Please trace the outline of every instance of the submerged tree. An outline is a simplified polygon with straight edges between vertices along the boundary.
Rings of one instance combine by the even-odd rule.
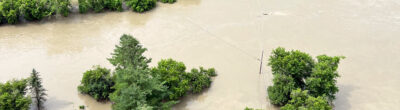
[[[40,77],[38,72],[34,69],[33,68],[29,82],[30,88],[29,88],[32,95],[34,106],[35,104],[35,108],[36,106],[38,110],[43,110],[44,108],[44,103],[46,100],[47,93],[46,95],[45,91],[46,91],[42,85],[42,79]]]
[[[271,66],[272,72],[274,76],[273,81],[273,85],[268,87],[268,96],[271,103],[280,106],[286,105],[281,109],[286,110],[301,110],[306,109],[317,110],[330,110],[331,108],[328,102],[335,99],[335,93],[337,93],[339,89],[336,85],[336,78],[339,77],[337,70],[340,59],[345,58],[341,56],[336,56],[332,57],[325,55],[317,56],[318,61],[317,63],[313,60],[311,56],[306,53],[301,52],[297,50],[295,51],[287,51],[283,48],[279,47],[273,51],[270,57],[268,65]]]

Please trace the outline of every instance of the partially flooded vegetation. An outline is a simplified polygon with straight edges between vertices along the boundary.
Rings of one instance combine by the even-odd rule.
[[[241,0],[220,1],[215,0],[40,0],[0,0],[0,71],[0,110],[114,110],[137,109],[206,110],[298,110],[302,109],[335,110],[395,110],[400,109],[397,105],[400,87],[398,77],[400,57],[398,37],[400,28],[398,16],[400,16],[399,2],[395,0],[365,1],[359,0],[337,0],[333,1],[307,0],[300,1],[264,0],[245,1]]]

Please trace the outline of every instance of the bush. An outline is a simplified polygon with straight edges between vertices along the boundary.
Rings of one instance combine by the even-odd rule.
[[[126,5],[132,9],[133,11],[138,12],[144,12],[150,10],[156,6],[156,0],[124,0],[126,1]]]
[[[113,92],[115,90],[111,88],[114,84],[110,74],[110,70],[99,66],[94,66],[92,70],[89,70],[85,72],[81,81],[81,85],[78,86],[78,90],[82,93],[87,94],[93,97],[97,100],[108,100],[109,98],[108,99],[109,94]]]
[[[31,109],[29,107],[31,103],[31,98],[28,96],[26,96],[27,84],[27,80],[23,79],[21,80],[17,80],[9,81],[4,84],[1,84],[0,82],[0,110],[27,110]]]

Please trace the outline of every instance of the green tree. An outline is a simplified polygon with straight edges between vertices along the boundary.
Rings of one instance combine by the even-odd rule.
[[[197,93],[201,92],[204,88],[209,88],[212,82],[211,77],[213,77],[217,76],[217,75],[214,68],[206,69],[205,69],[202,67],[200,67],[200,69],[193,68],[190,73],[187,74],[188,78],[189,78],[189,82],[191,89],[191,90],[193,93]]]
[[[26,92],[27,82],[26,78],[21,80],[17,80],[9,81],[4,84],[0,83],[0,110],[29,110],[29,106],[31,103],[31,99],[29,96],[25,96]]]
[[[12,24],[14,24],[18,22],[18,17],[20,16],[19,9],[21,5],[20,0],[4,0],[0,1],[0,12],[4,18],[7,22],[7,23]]]
[[[46,91],[42,85],[42,79],[40,77],[38,72],[34,69],[33,68],[31,75],[29,79],[29,88],[32,95],[34,105],[37,109],[38,110],[43,110],[44,108],[44,103],[46,100],[47,93],[46,95],[45,91]]]
[[[335,99],[335,95],[339,90],[336,84],[336,78],[340,77],[339,76],[338,71],[337,73],[338,65],[341,59],[345,58],[341,56],[336,56],[332,57],[325,55],[319,55],[321,56],[317,56],[318,62],[313,69],[313,70],[310,77],[306,79],[306,89],[308,89],[309,90],[311,95],[316,97],[319,96],[326,95],[331,100]]]
[[[146,58],[143,54],[147,49],[143,47],[142,46],[138,40],[130,35],[127,35],[125,34],[121,36],[119,45],[116,45],[116,49],[114,49],[114,53],[112,53],[112,57],[108,59],[110,63],[114,65],[116,68],[117,69],[121,69],[126,68],[129,66],[133,66],[133,68],[144,69],[148,68],[148,63],[152,62],[150,58]]]
[[[309,76],[310,76],[312,69],[314,65],[314,61],[310,55],[306,53],[301,52],[297,50],[295,51],[287,51],[283,48],[279,47],[277,49],[273,50],[272,54],[270,57],[268,65],[271,66],[272,72],[274,74],[281,74],[289,76],[293,78],[298,86],[303,87],[305,86],[305,83],[303,79]]]
[[[116,83],[114,87],[116,90],[110,97],[111,101],[115,102],[112,106],[113,110],[141,110],[160,109],[165,108],[163,109],[169,108],[177,102],[171,101],[165,102],[161,100],[168,96],[166,93],[167,89],[159,79],[158,77],[153,77],[147,69],[143,69],[133,68],[133,66],[129,66],[126,68],[117,70],[115,75],[115,79]]]
[[[275,74],[273,80],[273,86],[269,86],[267,89],[270,102],[273,104],[280,106],[285,105],[290,99],[290,92],[295,89],[298,88],[295,84],[294,80],[293,78],[286,75],[279,74]]]
[[[94,66],[93,69],[89,70],[84,73],[83,72],[83,77],[81,81],[81,83],[78,87],[78,89],[81,93],[86,94],[87,94],[93,97],[97,100],[99,101],[102,100],[109,100],[109,94],[110,94],[115,90],[111,88],[114,84],[114,83],[111,77],[110,70],[99,66]]]
[[[168,88],[169,94],[169,99],[174,100],[175,100],[185,95],[188,90],[190,89],[189,82],[188,78],[186,77],[187,75],[186,71],[185,73],[186,67],[183,62],[178,62],[174,60],[170,59],[165,59],[167,60],[160,60],[162,61],[158,62],[158,66],[154,68],[152,68],[152,73],[153,73],[160,76],[162,81],[165,81],[164,85]]]

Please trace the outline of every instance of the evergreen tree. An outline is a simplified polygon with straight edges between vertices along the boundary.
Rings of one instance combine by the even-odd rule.
[[[130,35],[128,35],[124,34],[120,39],[120,44],[118,45],[116,45],[116,49],[114,49],[114,53],[112,53],[112,58],[110,58],[108,59],[110,63],[117,67],[116,68],[116,69],[120,69],[127,68],[127,66],[132,66],[135,70],[136,68],[140,69],[144,69],[148,68],[148,63],[152,62],[151,61],[151,59],[145,57],[143,54],[147,49],[143,47],[142,46],[138,40]]]
[[[39,73],[34,69],[33,68],[29,82],[30,88],[29,88],[32,95],[33,102],[35,107],[37,107],[37,110],[43,110],[44,108],[44,103],[46,100],[47,93],[46,95],[45,91],[46,91],[42,85],[42,80],[39,76]]]

